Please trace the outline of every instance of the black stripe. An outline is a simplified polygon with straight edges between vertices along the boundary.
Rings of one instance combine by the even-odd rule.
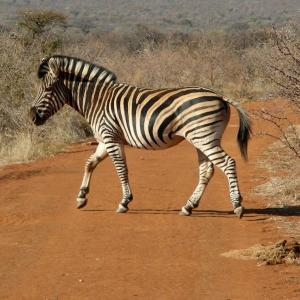
[[[116,113],[118,114],[120,121],[122,124],[121,128],[122,127],[128,137],[128,142],[131,143],[131,139],[130,129],[128,125],[128,101],[131,94],[134,88],[135,87],[127,86],[126,87],[118,96],[118,99],[116,99],[118,108]],[[122,108],[125,116],[125,119],[123,119],[122,112]],[[122,106],[121,108],[121,104],[123,102]]]
[[[171,105],[176,99],[182,96],[186,95],[190,93],[199,92],[199,89],[192,89],[186,90],[178,89],[178,91],[176,94],[172,95],[168,98],[158,107],[156,109],[152,114],[149,121],[148,128],[151,139],[156,143],[154,144],[158,145],[157,141],[155,140],[153,130],[156,120],[160,112]],[[177,90],[166,90],[168,91],[163,92],[159,99],[158,99],[154,102],[148,101],[147,105],[145,106],[142,111],[142,115],[145,114],[144,117],[145,119],[145,116],[150,107],[158,100],[163,96],[173,92]],[[143,129],[144,126],[144,120],[143,118],[143,122],[141,125]],[[160,139],[164,142],[162,138]],[[146,107],[145,111],[144,109]]]
[[[193,105],[198,104],[202,102],[214,100],[220,100],[220,98],[213,96],[206,96],[198,98],[193,99],[185,102],[179,107],[168,117],[162,122],[158,130],[158,135],[161,141],[165,142],[163,139],[163,133],[165,129],[169,124],[172,120],[179,116],[185,110],[189,108]],[[194,120],[200,118],[213,114],[217,113],[223,110],[224,109],[223,107],[216,110],[211,111],[200,114],[188,119],[188,120],[176,129],[176,131],[177,131],[184,127],[185,125]],[[154,129],[152,127],[150,130]]]
[[[80,103],[81,101],[82,110],[83,108],[84,96],[85,91],[87,88],[87,84],[89,77],[90,74],[93,67],[92,65],[89,65],[88,70],[86,74],[81,80],[82,83],[78,92],[79,98]],[[85,64],[84,67],[85,69]]]
[[[96,78],[95,80],[91,81],[90,82],[87,90],[86,97],[87,102],[86,106],[86,110],[87,112],[90,111],[91,107],[94,105],[95,101],[99,99],[98,96],[99,90],[102,85],[100,84],[99,83],[96,87],[97,78],[100,76],[101,72],[99,71],[98,71],[95,76],[94,78]],[[95,90],[94,98],[92,100],[92,95]]]
[[[123,104],[124,108],[123,106],[125,117],[125,128],[127,128],[127,134],[130,139],[129,142],[131,142],[131,140],[134,144],[134,146],[137,146],[136,142],[131,132],[130,127],[130,122],[132,122],[132,120],[129,120],[129,112],[131,108],[129,106],[129,99],[130,99],[132,95],[134,90],[135,90],[135,87],[131,86],[128,87],[129,90],[126,96],[125,98],[124,96]]]
[[[106,97],[105,106],[105,111],[106,115],[116,123],[118,124],[117,120],[115,116],[114,109],[114,103],[116,95],[120,89],[122,89],[123,86],[121,85],[117,85],[119,86],[112,87],[110,91],[110,93],[108,97]]]
[[[145,118],[148,110],[158,101],[165,95],[166,95],[171,92],[168,90],[164,90],[158,95],[152,97],[154,98],[149,99],[147,103],[143,106],[141,113],[140,120],[140,124],[139,124],[143,138],[150,147],[152,147],[146,136],[144,126],[145,122]],[[152,117],[151,115],[150,120],[148,125],[148,129],[150,125],[151,127]],[[143,95],[141,98],[145,99],[146,97]],[[152,138],[155,143],[157,144],[155,140]],[[153,91],[150,93],[149,94],[153,93]],[[139,102],[140,104],[140,101]]]
[[[95,118],[99,111],[103,102],[101,101],[103,98],[103,97],[108,90],[109,88],[109,86],[98,84],[95,88],[96,88],[94,99],[92,99],[91,107],[92,111],[91,116],[92,117],[90,121],[93,123],[95,122]],[[102,88],[101,95],[100,93],[100,89]],[[107,99],[109,99],[108,97]],[[108,95],[109,97],[109,94]],[[97,100],[99,101],[96,101]]]
[[[191,138],[191,141],[202,139],[211,135],[215,133],[213,132],[209,132],[209,133],[202,136],[195,137]],[[201,126],[197,126],[195,129],[191,130],[188,131],[191,132],[197,129],[197,130],[200,129]],[[187,137],[187,134],[186,135]]]
[[[132,107],[131,106],[132,117],[131,124],[132,122],[134,132],[136,139],[141,146],[146,149],[145,145],[141,141],[137,132],[137,126],[139,126],[140,125],[136,123],[136,114],[137,108],[139,105],[139,101],[143,96],[138,99],[138,95],[144,91],[140,89],[137,89],[134,94],[133,96]],[[144,93],[148,95],[152,92],[150,92]]]

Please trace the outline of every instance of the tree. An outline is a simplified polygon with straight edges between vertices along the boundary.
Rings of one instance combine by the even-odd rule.
[[[52,11],[53,10],[49,10],[41,11],[38,10],[34,11],[26,11],[22,12],[19,16],[20,20],[18,24],[20,27],[24,28],[33,35],[33,37],[40,35],[45,32],[45,30],[51,26],[60,25],[61,25],[65,24],[66,20],[66,16],[58,12]]]
[[[272,72],[273,76],[270,78],[275,84],[278,88],[281,95],[289,99],[296,107],[300,111],[300,40],[299,29],[296,27],[290,26],[280,30],[273,29],[274,33],[275,50],[271,56],[271,61],[268,62],[268,69]]]
[[[266,76],[278,91],[281,96],[288,101],[289,105],[298,116],[300,112],[300,37],[298,27],[290,25],[279,30],[273,28],[273,45],[268,50],[266,62]],[[279,134],[276,136],[267,132],[264,133],[282,142],[285,146],[289,148],[298,159],[300,159],[300,135],[299,126],[297,127],[290,119],[287,115],[287,108],[284,103],[271,109],[264,109],[257,113],[257,115],[277,128]]]

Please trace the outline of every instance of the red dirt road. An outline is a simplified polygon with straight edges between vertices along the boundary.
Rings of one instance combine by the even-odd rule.
[[[187,299],[300,299],[299,266],[259,266],[253,261],[241,261],[222,257],[221,253],[234,249],[246,248],[254,244],[273,242],[285,237],[269,219],[271,215],[264,213],[265,202],[248,194],[251,188],[265,180],[264,175],[255,169],[256,158],[270,142],[267,137],[253,138],[250,144],[249,164],[242,161],[236,143],[237,117],[234,111],[223,142],[224,147],[237,161],[239,179],[245,206],[249,210],[241,221],[231,213],[231,206],[225,177],[217,170],[210,183],[198,210],[189,217],[178,216],[179,210],[192,192],[197,182],[196,151],[185,142],[168,150],[152,152],[128,148],[126,150],[134,199],[127,214],[115,214],[121,193],[118,179],[109,158],[98,166],[93,176],[88,206],[82,210],[77,210],[75,201],[83,173],[84,162],[95,147],[81,145],[72,147],[70,151],[51,158],[28,164],[10,166],[0,170],[0,299]]]

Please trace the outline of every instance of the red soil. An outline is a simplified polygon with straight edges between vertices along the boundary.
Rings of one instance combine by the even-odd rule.
[[[263,210],[265,201],[249,194],[251,188],[267,179],[255,166],[260,154],[272,141],[267,137],[254,137],[250,142],[248,163],[242,162],[236,142],[237,114],[233,111],[223,142],[224,147],[237,162],[239,180],[246,208],[250,209],[241,220],[232,214],[226,179],[220,171],[216,171],[198,209],[189,217],[178,216],[179,210],[192,192],[197,182],[196,151],[185,142],[168,150],[158,151],[144,151],[130,148],[126,150],[134,199],[127,214],[115,214],[121,194],[118,178],[109,158],[98,166],[93,177],[88,206],[82,210],[77,210],[75,201],[83,173],[83,164],[96,146],[78,145],[71,148],[69,152],[60,154],[54,157],[28,164],[9,166],[0,171],[0,225],[0,299],[295,299],[300,299],[299,267],[279,265],[258,267],[255,261],[241,261],[223,257],[221,253],[234,249],[243,249],[258,243],[274,242],[287,237],[282,234],[270,220],[271,214]],[[256,130],[265,124],[255,124]],[[260,105],[251,103],[247,108]]]

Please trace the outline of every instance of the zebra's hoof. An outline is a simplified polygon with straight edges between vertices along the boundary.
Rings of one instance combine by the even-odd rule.
[[[191,215],[192,212],[188,210],[184,207],[182,207],[181,212],[180,210],[179,215],[183,216],[187,216]]]
[[[79,209],[84,207],[87,203],[87,199],[85,198],[77,198],[77,202],[76,200],[77,204],[77,208]]]
[[[120,203],[116,211],[118,213],[126,213],[128,210],[129,209],[121,204]]]
[[[244,209],[242,206],[240,206],[236,208],[235,207],[234,212],[238,218],[239,217],[241,219],[243,217]]]

